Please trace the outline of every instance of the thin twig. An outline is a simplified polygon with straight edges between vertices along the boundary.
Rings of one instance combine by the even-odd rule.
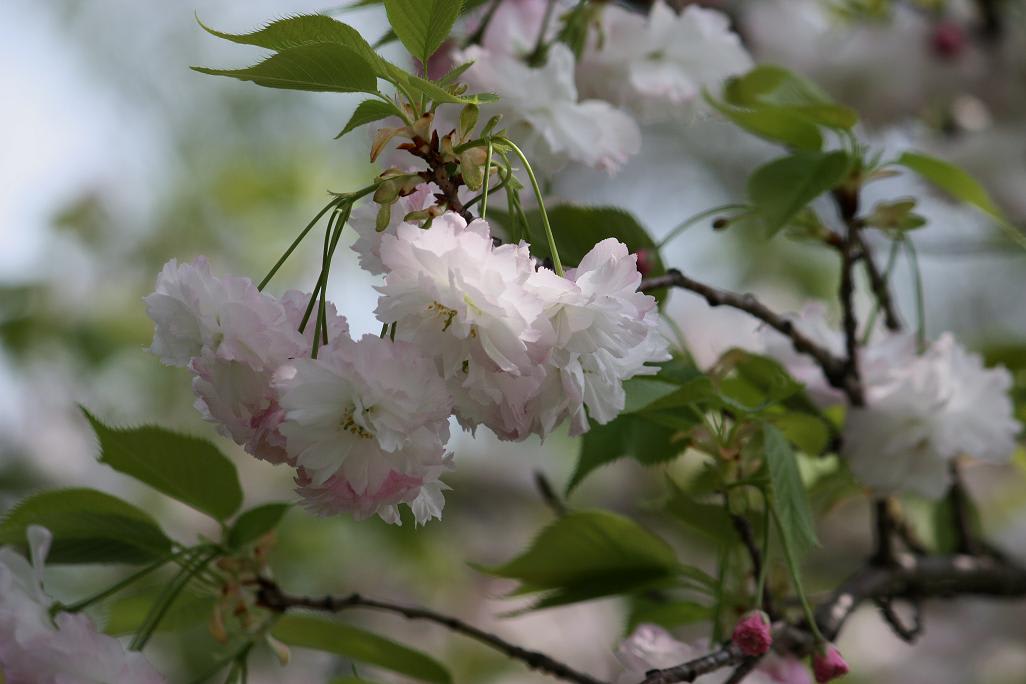
[[[749,555],[753,574],[756,581],[762,576],[764,559],[754,536],[748,519],[743,516],[732,513],[730,516],[732,523]],[[764,587],[763,605],[759,607],[772,617],[776,616],[771,596],[768,588]]]
[[[902,619],[894,609],[894,600],[890,598],[876,598],[875,602],[885,620],[889,624],[896,635],[907,643],[913,644],[924,631],[921,610],[921,602],[916,599],[908,600],[913,612],[911,626],[905,625]]]
[[[438,186],[449,210],[457,213],[465,219],[468,223],[475,219],[459,198],[459,188],[464,184],[461,174],[452,175],[440,151],[440,142],[436,131],[434,131],[430,142],[418,136],[414,136],[411,143],[398,146],[427,163],[429,169],[420,174],[425,181],[432,182]]]
[[[320,598],[287,595],[274,581],[264,578],[259,581],[258,604],[274,612],[285,612],[292,609],[301,608],[325,612],[336,613],[355,608],[371,609],[399,615],[412,620],[423,620],[434,623],[484,644],[515,660],[521,661],[529,667],[559,679],[577,684],[606,684],[600,680],[575,670],[563,663],[543,653],[526,649],[508,642],[498,636],[475,627],[456,618],[418,607],[410,607],[367,598],[355,593],[344,597],[325,596]]]
[[[735,668],[734,672],[729,677],[724,684],[740,684],[758,665],[761,657],[751,657],[743,660],[741,664]]]
[[[716,651],[674,667],[646,672],[646,678],[641,684],[674,684],[680,682],[692,682],[699,677],[705,674],[741,663],[745,657],[738,648],[732,642],[728,642]]]
[[[647,292],[668,287],[677,287],[691,291],[703,297],[710,306],[727,306],[744,311],[788,337],[796,350],[812,357],[821,368],[826,378],[831,385],[845,392],[854,403],[854,397],[861,397],[861,389],[856,382],[851,382],[845,360],[838,357],[805,335],[795,327],[792,321],[772,311],[750,294],[740,294],[718,289],[694,280],[675,269],[669,269],[666,274],[643,280],[640,287],[641,291]]]
[[[970,500],[957,462],[952,462],[950,466],[951,484],[948,495],[948,499],[951,509],[956,544],[955,549],[958,553],[973,554],[979,553],[980,549],[974,538],[970,507]]]

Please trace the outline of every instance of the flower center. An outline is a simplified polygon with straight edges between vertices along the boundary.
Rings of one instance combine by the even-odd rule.
[[[438,302],[435,301],[428,305],[428,311],[433,313],[444,321],[442,329],[444,333],[449,328],[457,314],[456,310],[445,306]]]
[[[369,439],[373,438],[373,434],[354,421],[354,409],[349,407],[343,414],[339,422],[340,428],[362,439]]]

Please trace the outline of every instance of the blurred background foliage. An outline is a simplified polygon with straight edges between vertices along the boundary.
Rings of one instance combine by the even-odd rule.
[[[161,365],[145,351],[152,331],[141,302],[165,260],[206,254],[217,271],[260,277],[332,190],[358,188],[371,176],[365,132],[332,141],[356,103],[356,97],[287,93],[201,76],[187,65],[248,63],[245,56],[200,31],[192,12],[214,27],[243,31],[283,14],[329,9],[312,0],[156,4],[123,0],[8,0],[0,28],[0,67],[8,93],[0,117],[0,509],[36,489],[60,485],[96,486],[160,511],[184,540],[203,533],[206,522],[95,463],[95,444],[76,403],[118,424],[154,422],[213,437],[193,409],[186,375]],[[757,60],[782,64],[809,77],[864,117],[864,138],[890,154],[913,147],[956,161],[980,178],[1017,225],[1026,223],[1026,12],[1018,0],[972,2],[857,0],[725,0],[707,3],[729,12]],[[614,671],[611,648],[629,627],[631,607],[618,600],[604,600],[502,619],[521,603],[500,598],[513,584],[477,574],[467,562],[498,563],[519,552],[553,515],[534,484],[538,469],[561,491],[574,467],[577,444],[566,437],[512,446],[481,434],[455,439],[457,463],[444,521],[419,529],[289,513],[270,562],[282,584],[301,593],[358,591],[441,607],[602,676]],[[981,216],[904,177],[880,184],[880,198],[915,195],[930,226],[914,233],[928,298],[925,314],[931,336],[948,329],[1017,373],[1020,406],[1026,402],[1026,257]],[[571,167],[548,181],[551,194],[578,202],[627,207],[659,238],[690,214],[742,197],[747,174],[775,150],[721,121],[704,116],[697,121],[646,128],[644,150],[618,177]],[[860,613],[840,641],[859,682],[1016,684],[1026,680],[1026,630],[1021,606],[967,601],[928,608],[928,633],[919,647],[908,651],[868,609]],[[776,308],[795,310],[809,297],[832,298],[836,274],[832,256],[803,242],[766,238],[743,225],[715,233],[704,222],[669,244],[663,259],[717,285],[757,291]],[[701,532],[659,512],[668,492],[665,473],[683,484],[692,480],[699,465],[686,458],[651,470],[626,460],[601,469],[572,495],[572,507],[600,506],[631,515],[665,536],[687,561],[709,567],[715,550]],[[831,479],[821,486],[823,550],[812,553],[811,589],[827,589],[867,551],[865,501]],[[494,654],[430,628],[373,615],[353,618],[451,662],[457,682],[509,684],[545,681]],[[1011,468],[969,471],[987,531],[1013,553],[1026,543],[1025,456]],[[668,309],[698,360],[751,338],[755,324],[682,293],[673,294]],[[210,646],[206,605],[186,605],[157,642],[157,660],[177,682],[181,666]],[[375,331],[372,283],[341,250],[329,293],[357,333]],[[301,653],[287,669],[263,659],[252,682],[311,682],[358,674],[384,681],[403,681],[320,654]],[[289,497],[288,477],[220,440],[239,466],[249,504]],[[103,585],[117,573],[54,569],[49,577],[57,593],[76,597]],[[271,288],[312,287],[317,253],[304,247]],[[915,315],[913,273],[903,260],[893,276],[907,321]],[[141,598],[129,599],[98,616],[114,632],[138,617]],[[369,8],[343,17],[373,39],[386,31],[383,13]],[[907,502],[926,536],[942,511],[918,502]]]

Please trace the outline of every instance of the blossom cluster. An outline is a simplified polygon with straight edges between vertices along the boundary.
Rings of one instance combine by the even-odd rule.
[[[443,213],[423,228],[395,213],[393,222],[378,232],[368,212],[353,212],[352,223],[360,237],[354,246],[365,269],[383,276],[376,313],[393,334],[350,338],[347,322],[329,302],[325,308],[327,339],[314,356],[313,324],[301,325],[309,312],[310,295],[290,290],[279,299],[259,290],[248,278],[214,276],[203,257],[183,265],[171,260],[158,276],[156,290],[144,300],[156,328],[151,350],[166,364],[189,367],[200,414],[256,458],[296,468],[297,492],[308,508],[323,515],[348,512],[360,519],[375,515],[398,524],[398,505],[408,504],[419,524],[440,515],[444,504],[442,475],[453,466],[446,450],[451,414],[469,431],[485,425],[502,439],[521,440],[533,434],[543,438],[565,421],[574,436],[588,430],[590,420],[606,424],[624,408],[623,380],[657,370],[649,364],[670,358],[659,328],[656,300],[637,291],[641,280],[634,255],[616,239],[603,240],[562,277],[539,264],[525,243],[496,245],[485,220],[468,223],[456,213]],[[400,201],[419,205],[432,196],[427,185]]]
[[[500,100],[481,109],[486,115],[503,114],[504,122],[540,164],[552,169],[569,160],[613,172],[641,150],[640,125],[691,117],[701,110],[702,89],[716,90],[726,78],[748,71],[753,62],[723,13],[691,4],[678,14],[663,0],[655,0],[647,17],[612,3],[599,4],[597,23],[579,57],[555,35],[555,22],[546,23],[548,0],[521,0],[502,4],[490,16],[480,43],[452,52],[452,63],[474,63],[462,77],[475,90],[498,93]],[[540,36],[548,47],[542,55],[536,52]],[[559,3],[556,13],[568,10]]]
[[[842,438],[842,453],[856,478],[882,495],[904,491],[935,499],[943,495],[951,483],[950,462],[963,455],[991,462],[1006,462],[1014,452],[1022,426],[1014,417],[1014,408],[1009,393],[1013,379],[1004,367],[986,368],[980,356],[964,349],[950,333],[945,333],[918,352],[916,336],[912,333],[880,331],[872,341],[859,348],[857,359],[865,405],[848,407]],[[844,396],[829,384],[811,357],[797,353],[783,335],[767,329],[762,332],[765,352],[782,363],[797,380],[804,382],[811,398],[823,407],[842,402]],[[793,322],[807,336],[837,356],[844,355],[843,335],[827,323],[823,306],[807,307]]]
[[[163,684],[166,680],[154,670],[142,654],[126,651],[117,639],[99,632],[90,618],[82,613],[58,612],[51,617],[54,600],[43,590],[43,567],[52,539],[51,533],[43,527],[32,525],[27,530],[31,563],[10,548],[0,548],[0,675],[7,684],[108,684],[112,682],[131,682],[135,684]]]

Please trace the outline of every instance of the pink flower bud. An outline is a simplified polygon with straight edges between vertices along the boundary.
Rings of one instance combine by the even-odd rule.
[[[849,671],[849,667],[837,649],[831,644],[826,646],[820,651],[812,655],[812,666],[816,681],[821,684],[846,675]]]
[[[636,262],[638,271],[643,277],[647,277],[650,273],[654,265],[652,255],[648,249],[639,249],[636,254],[637,260]]]
[[[966,44],[966,38],[964,30],[958,23],[951,21],[941,21],[934,26],[930,39],[931,46],[935,54],[944,59],[952,59],[958,57],[964,49]]]
[[[772,643],[772,638],[768,616],[761,611],[751,611],[742,617],[735,627],[732,636],[733,643],[747,656],[761,656],[768,652]]]

